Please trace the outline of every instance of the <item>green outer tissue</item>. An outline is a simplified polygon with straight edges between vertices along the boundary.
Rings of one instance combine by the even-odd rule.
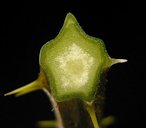
[[[101,39],[92,37],[86,34],[80,26],[75,17],[70,13],[67,14],[67,15],[63,26],[56,38],[48,42],[41,48],[39,61],[41,67],[45,73],[48,81],[49,81],[51,90],[53,95],[57,101],[61,101],[68,100],[75,98],[78,98],[82,100],[90,102],[93,100],[97,90],[98,90],[101,75],[104,70],[112,65],[113,61],[109,56],[105,48],[104,43]]]

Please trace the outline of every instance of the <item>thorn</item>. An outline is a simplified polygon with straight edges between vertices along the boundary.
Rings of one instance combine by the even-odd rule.
[[[31,92],[35,91],[39,89],[41,89],[39,85],[37,84],[40,84],[36,81],[38,80],[31,82],[31,83],[17,89],[12,91],[5,94],[3,95],[6,96],[11,95],[15,95],[17,97]]]
[[[43,121],[36,122],[38,123],[36,125],[41,128],[50,128],[54,127],[55,128],[57,126],[57,122],[53,120],[48,121],[50,120],[45,120]]]
[[[112,59],[112,65],[119,63],[124,63],[128,61],[127,59]]]

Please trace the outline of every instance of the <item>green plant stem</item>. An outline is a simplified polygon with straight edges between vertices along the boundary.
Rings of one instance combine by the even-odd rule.
[[[86,106],[85,106],[90,116],[94,126],[94,128],[100,128],[97,120],[96,114],[94,108],[94,106],[92,105],[86,104]]]

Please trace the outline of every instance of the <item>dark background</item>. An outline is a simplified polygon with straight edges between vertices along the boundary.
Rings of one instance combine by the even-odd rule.
[[[83,29],[90,35],[103,39],[105,43],[108,52],[111,57],[118,58],[124,58],[128,59],[128,62],[124,64],[119,64],[112,67],[109,72],[108,77],[108,81],[106,94],[107,96],[105,110],[105,115],[115,115],[117,118],[117,122],[108,128],[140,128],[145,126],[145,111],[146,107],[144,97],[146,91],[145,64],[146,23],[145,20],[146,15],[144,3],[140,1],[112,1],[98,0],[94,1],[66,0],[57,0],[59,1],[49,2],[38,1],[32,2],[10,2],[0,3],[0,69],[0,124],[0,128],[35,128],[35,122],[42,120],[53,119],[53,112],[51,112],[51,106],[46,96],[40,91],[29,94],[19,98],[15,98],[12,96],[4,97],[3,94],[28,83],[36,79],[39,72],[39,62],[38,64],[39,51],[42,45],[56,36],[62,26],[65,17],[68,12],[72,12],[76,17]]]

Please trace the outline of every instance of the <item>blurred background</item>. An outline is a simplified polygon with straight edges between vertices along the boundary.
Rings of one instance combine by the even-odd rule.
[[[52,108],[45,94],[39,91],[17,98],[13,96],[3,97],[4,93],[8,92],[24,85],[36,79],[39,72],[39,53],[41,46],[50,40],[56,37],[62,26],[66,15],[69,12],[73,13],[84,30],[88,34],[103,39],[105,43],[108,52],[111,57],[118,58],[124,58],[129,59],[127,63],[115,65],[110,69],[107,79],[108,79],[106,94],[106,100],[104,116],[113,115],[117,118],[116,123],[108,128],[141,128],[145,123],[145,111],[146,107],[145,100],[146,85],[145,70],[145,53],[146,49],[145,45],[146,41],[146,24],[145,19],[146,15],[145,11],[144,4],[139,1],[112,1],[98,0],[94,1],[68,0],[54,0],[46,2],[42,1],[28,2],[24,1],[14,2],[7,2],[0,3],[0,81],[0,128],[35,128],[35,122],[42,120],[47,120],[54,119]]]

